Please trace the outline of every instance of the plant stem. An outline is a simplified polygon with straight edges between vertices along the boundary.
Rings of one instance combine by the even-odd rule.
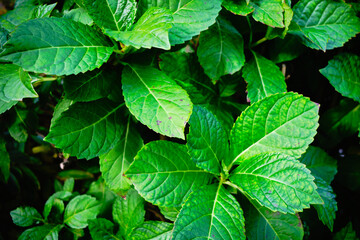
[[[252,44],[251,45],[252,48],[268,40],[266,37],[264,37],[260,39],[259,40]]]
[[[252,26],[250,20],[248,16],[246,16],[246,17],[249,27],[250,32],[249,41],[248,47],[250,48],[251,47],[252,37],[253,39],[252,32]]]

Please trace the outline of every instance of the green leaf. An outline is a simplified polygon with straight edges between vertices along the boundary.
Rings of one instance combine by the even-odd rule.
[[[177,207],[181,205],[192,191],[203,185],[208,183],[211,175],[196,167],[194,163],[187,152],[186,146],[171,142],[165,141],[152,141],[144,146],[138,153],[126,174],[131,180],[138,191],[147,201],[157,205],[169,207]]]
[[[86,25],[92,26],[91,25],[93,24],[93,20],[84,8],[77,8],[69,11],[65,11],[63,17],[64,18],[71,19],[74,21],[82,23]]]
[[[321,178],[323,180],[328,184],[330,184],[334,178],[334,177],[337,172],[337,161],[328,155],[325,151],[320,148],[312,146],[309,146],[309,147],[305,153],[303,154],[299,160],[301,163],[305,164],[308,169],[310,170],[312,175],[317,179],[317,178]]]
[[[64,215],[64,223],[66,223],[69,227],[73,228],[80,229],[84,228],[88,226],[88,220],[93,219],[95,219],[99,212],[100,208],[98,201],[95,198],[88,195],[81,195],[74,198],[70,201],[66,207]]]
[[[0,114],[1,114],[5,112],[10,109],[10,108],[18,103],[18,101],[11,101],[7,102],[0,99]]]
[[[99,70],[96,70],[84,73],[85,74],[71,75],[64,79],[64,84],[65,98],[77,101],[91,101],[99,99],[105,97],[109,95],[113,86],[116,82],[117,78],[115,72],[108,69],[103,69]]]
[[[243,0],[224,0],[222,4],[222,6],[226,8],[226,9],[234,14],[239,15],[245,16],[251,13],[255,10],[252,4],[248,4],[247,1]]]
[[[204,186],[193,192],[185,203],[176,220],[173,232],[173,239],[193,239],[197,238],[216,239],[245,239],[244,218],[242,210],[239,204],[233,196],[220,184],[218,185],[214,184],[212,185]]]
[[[172,221],[175,221],[181,209],[181,207],[163,207],[159,206],[159,207],[161,214],[163,214],[165,218],[166,218]]]
[[[319,107],[307,98],[295,93],[290,92],[272,95],[249,106],[240,116],[236,121],[230,135],[230,145],[234,159],[232,162],[240,163],[242,159],[246,159],[259,153],[270,152],[280,152],[293,157],[298,158],[304,153],[308,146],[313,141],[318,125],[318,113]]]
[[[301,211],[305,208],[309,208],[311,204],[322,204],[323,202],[316,190],[316,186],[314,182],[314,178],[305,166],[292,157],[277,153],[270,154],[266,153],[253,156],[242,161],[240,166],[236,168],[229,178],[239,189],[243,194],[258,202],[259,204],[268,208],[273,211],[278,211],[282,213],[293,213]]]
[[[141,48],[149,48],[154,47],[169,50],[171,46],[169,40],[169,30],[172,26],[172,16],[170,11],[166,9],[154,7],[147,10],[141,18],[137,22],[130,31],[120,31],[106,30],[105,33],[125,45],[129,45],[134,47],[138,49]]]
[[[5,45],[6,50],[2,53],[1,60],[10,61],[28,71],[37,72],[48,74],[65,75],[75,74],[97,68],[107,61],[114,49],[107,40],[99,33],[91,27],[69,19],[61,18],[42,18],[28,21],[17,27],[15,31],[11,33],[11,38]]]
[[[6,146],[6,142],[1,136],[0,139],[0,177],[1,181],[6,183],[8,181],[10,174],[10,157],[7,151]]]
[[[228,155],[229,149],[228,138],[226,133],[219,122],[216,118],[211,112],[204,108],[199,106],[195,106],[189,122],[190,126],[189,134],[187,136],[187,145],[190,155],[195,163],[198,167],[203,169],[214,174],[219,175],[221,171],[220,167],[222,162],[228,160]]]
[[[333,240],[357,240],[360,238],[357,238],[356,233],[352,226],[352,224],[350,221],[349,223],[338,232],[337,232],[333,238]]]
[[[273,62],[254,52],[253,52],[253,57],[250,61],[246,63],[241,74],[247,83],[248,99],[253,103],[258,101],[273,94],[286,92],[286,88],[285,77],[279,69]]]
[[[240,33],[227,21],[221,18],[217,18],[216,23],[207,30],[201,33],[197,53],[200,63],[204,69],[206,74],[213,80],[218,80],[222,76],[228,74],[232,74],[240,70],[245,62],[243,39]]]
[[[93,240],[119,240],[123,238],[121,238],[114,235],[114,224],[110,221],[104,218],[96,218],[98,219],[89,220],[88,223],[90,234]]]
[[[54,4],[46,5],[47,4],[37,6],[33,14],[33,18],[43,18],[50,17],[50,15],[53,10],[57,4],[58,3],[52,3]]]
[[[55,123],[60,116],[61,116],[62,112],[66,111],[73,103],[76,103],[73,100],[65,99],[64,98],[60,100],[55,107],[53,114],[53,116],[51,120],[51,125]]]
[[[343,46],[343,44],[360,32],[360,21],[357,17],[351,6],[341,1],[337,2],[330,0],[300,0],[293,8],[294,13],[293,20],[293,24],[291,24],[289,33],[297,35],[306,46],[324,51]]]
[[[114,147],[111,151],[105,154],[100,157],[100,169],[107,185],[114,191],[127,190],[130,188],[131,184],[130,180],[123,175],[128,169],[134,158],[143,145],[143,142],[141,137],[131,123],[131,119],[129,117],[125,131],[122,136],[120,140]]]
[[[136,190],[130,189],[124,198],[119,197],[115,200],[112,213],[114,221],[119,224],[120,234],[127,239],[134,228],[138,226],[144,222],[145,215],[145,211],[144,207],[145,203],[144,199],[138,194]]]
[[[127,65],[124,69],[122,75],[122,87],[126,105],[134,116],[141,122],[156,132],[171,137],[175,137],[184,139],[184,129],[192,111],[192,104],[186,92],[172,80],[163,73],[155,68],[136,65]]]
[[[289,239],[296,240],[302,240],[304,235],[304,231],[302,223],[299,216],[291,214],[285,214],[278,212],[273,212],[266,208],[255,202],[257,201],[250,200],[251,204],[249,211],[245,211],[246,229],[246,235],[249,240],[255,239],[259,240],[263,239],[264,240],[270,239],[277,240],[285,240]]]
[[[38,97],[38,95],[34,89],[31,83],[31,79],[28,73],[22,70],[22,68],[12,64],[4,64],[0,66],[0,73],[1,71],[0,80],[0,100],[7,102],[16,101],[22,101],[22,99],[27,97],[32,98]]]
[[[35,5],[28,5],[24,6],[20,6],[10,11],[5,14],[0,16],[0,26],[10,32],[14,31],[16,27],[20,25],[22,23],[34,18],[33,16],[35,11],[36,7]]]
[[[73,192],[75,182],[74,178],[69,178],[64,182],[63,189],[63,190],[69,192]]]
[[[57,240],[60,231],[63,227],[63,225],[46,224],[48,225],[37,226],[29,229],[25,231],[19,236],[18,240]]]
[[[8,130],[11,136],[18,142],[26,142],[28,137],[28,130],[30,130],[31,124],[30,120],[32,116],[32,112],[29,111],[24,109],[19,109],[16,107],[14,108],[16,116],[15,117],[15,121],[9,126]]]
[[[284,11],[282,3],[282,0],[254,0],[250,2],[250,4],[254,9],[252,16],[255,20],[263,23],[269,26],[274,27],[282,28],[285,27],[284,22],[284,18],[283,13]]]
[[[129,239],[136,240],[143,240],[147,239],[160,240],[171,240],[172,234],[173,225],[172,223],[156,221],[146,221],[136,228],[135,228],[131,234],[131,238]]]
[[[273,44],[269,48],[269,52],[270,58],[274,63],[278,63],[283,62],[290,61],[300,56],[303,52],[305,48],[294,35],[287,35],[284,39],[280,39],[278,38],[272,41],[270,44]]]
[[[87,11],[97,25],[101,28],[105,30],[109,30],[120,31],[129,29],[132,25],[134,21],[136,13],[136,1],[134,0],[84,0],[80,0],[81,5],[84,6]]]
[[[35,223],[43,221],[43,220],[40,214],[35,208],[31,207],[18,207],[18,208],[10,212],[11,218],[12,216],[13,223],[19,226],[24,227],[28,227],[34,224]]]
[[[118,105],[106,99],[101,99],[96,101],[84,103],[74,103],[65,111],[59,117],[50,127],[49,134],[46,136],[45,140],[54,144],[65,152],[80,158],[85,158],[90,159],[105,153],[112,149],[118,141],[119,141],[123,131],[123,127],[121,123],[121,113],[120,109],[124,104]]]
[[[72,195],[72,193],[67,191],[59,191],[50,196],[46,202],[44,206],[43,214],[46,221],[53,207],[56,203],[55,203],[57,199],[60,200],[64,200],[68,201]]]
[[[348,97],[360,102],[360,57],[354,54],[350,53],[340,54],[335,56],[332,60],[330,60],[325,68],[319,70],[321,74],[325,76],[330,82],[334,88],[344,96]],[[360,20],[359,23],[360,26]]]

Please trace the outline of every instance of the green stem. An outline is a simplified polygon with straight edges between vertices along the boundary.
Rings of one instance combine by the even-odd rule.
[[[248,47],[249,45],[249,49],[251,47],[252,39],[253,38],[252,33],[252,27],[249,17],[250,16],[246,16],[247,21],[249,26],[250,33]]]
[[[260,44],[268,40],[266,37],[264,37],[254,43],[252,44],[251,45],[252,48],[255,47]]]

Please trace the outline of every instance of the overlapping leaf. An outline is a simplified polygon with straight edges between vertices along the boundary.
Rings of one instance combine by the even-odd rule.
[[[18,207],[18,208],[10,212],[10,214],[12,218],[13,223],[19,226],[23,227],[27,227],[33,225],[33,224],[43,220],[40,214],[35,208],[31,207]]]
[[[31,4],[31,5],[22,6],[18,7],[15,9],[6,13],[6,14],[0,16],[0,26],[5,29],[9,32],[12,32],[19,25],[24,22],[28,20],[33,19],[34,13],[36,6]]]
[[[169,207],[176,207],[181,205],[192,191],[205,184],[209,181],[211,174],[205,172],[195,166],[190,157],[185,146],[176,143],[164,141],[154,141],[145,145],[139,152],[134,161],[130,166],[128,171],[126,172],[126,176],[130,177],[135,187],[146,200],[157,205]]]
[[[72,19],[73,20],[77,22],[83,23],[83,24],[91,26],[93,24],[93,20],[90,16],[86,11],[84,8],[78,7],[80,8],[72,9],[69,11],[65,11],[63,17],[64,18]]]
[[[172,235],[173,223],[154,221],[147,221],[142,224],[133,230],[131,234],[131,238],[129,238],[133,240],[144,239],[150,239],[167,240],[171,240]]]
[[[222,4],[223,8],[224,7],[231,12],[235,14],[245,16],[251,13],[255,10],[253,6],[250,4],[248,4],[246,0],[224,0]]]
[[[122,85],[125,102],[131,113],[141,122],[153,130],[164,135],[171,137],[175,137],[184,139],[184,128],[192,112],[192,104],[186,92],[170,78],[160,71],[149,66],[129,65],[123,70],[122,77]]]
[[[255,20],[263,23],[269,26],[274,27],[283,28],[284,26],[284,18],[283,13],[284,11],[282,3],[282,0],[254,0],[250,2],[251,5],[254,9],[252,16]]]
[[[1,55],[1,60],[10,61],[28,71],[60,75],[67,75],[80,73],[100,67],[103,63],[107,61],[113,51],[113,48],[104,36],[89,26],[83,24],[69,19],[61,18],[44,18],[31,20],[24,23],[17,27],[15,31],[11,33],[11,37],[5,45],[6,50]]]

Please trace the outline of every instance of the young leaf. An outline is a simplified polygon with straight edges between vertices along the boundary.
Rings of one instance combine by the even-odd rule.
[[[32,125],[35,125],[36,117],[33,112],[29,111],[25,109],[19,109],[15,107],[14,109],[15,115],[15,121],[9,126],[8,130],[11,136],[18,142],[26,142],[26,141],[28,137],[28,131],[31,130]]]
[[[246,235],[249,240],[262,239],[285,240],[289,239],[296,240],[302,240],[304,235],[304,231],[302,223],[299,216],[291,214],[285,214],[278,212],[273,212],[266,208],[260,205],[254,200],[250,200],[251,204],[249,204],[249,211],[245,211],[246,229]]]
[[[318,113],[319,107],[307,98],[295,93],[289,92],[269,96],[249,106],[240,116],[236,121],[230,135],[230,146],[234,158],[233,163],[240,163],[241,159],[245,159],[258,153],[271,152],[280,152],[293,157],[298,158],[304,153],[308,146],[313,141],[318,125]]]
[[[246,196],[256,201],[261,205],[266,207],[273,211],[278,211],[282,213],[293,213],[301,211],[305,208],[309,208],[311,204],[322,204],[323,202],[316,190],[316,186],[314,182],[314,178],[305,166],[292,157],[276,153],[268,154],[266,153],[253,156],[242,161],[240,166],[236,168],[229,178],[239,189]]]
[[[55,107],[53,114],[53,116],[51,120],[51,125],[54,124],[64,111],[65,111],[74,103],[76,103],[72,100],[71,100],[63,98],[63,99],[60,100]]]
[[[82,23],[90,26],[93,24],[93,20],[84,8],[78,7],[80,8],[73,9],[69,11],[65,11],[63,17],[64,18],[71,19],[74,21]]]
[[[0,66],[0,73],[1,71],[0,80],[0,100],[7,102],[14,101],[22,101],[23,98],[34,98],[39,96],[34,89],[31,83],[31,79],[28,73],[22,70],[22,68],[12,64],[4,64]]]
[[[37,240],[52,239],[57,240],[60,231],[63,227],[63,225],[48,224],[46,225],[38,226],[28,229],[21,234],[18,239],[19,240]]]
[[[224,0],[222,4],[222,6],[226,8],[226,9],[234,14],[245,16],[251,13],[255,10],[253,5],[252,4],[248,4],[246,0]]]
[[[216,239],[245,239],[244,217],[241,207],[234,197],[220,184],[218,185],[215,184],[202,187],[193,192],[185,203],[176,220],[173,232],[173,240],[184,239],[193,239],[197,238]]]
[[[7,151],[6,146],[6,142],[1,136],[0,139],[0,180],[3,182],[7,182],[9,178],[10,174],[10,157]]]
[[[284,11],[282,3],[282,0],[254,0],[250,2],[251,5],[254,9],[252,16],[255,20],[263,23],[271,27],[276,27],[281,28],[285,27],[284,24],[284,18],[283,13]]]
[[[46,221],[52,209],[55,204],[56,200],[64,200],[68,201],[72,195],[72,193],[67,191],[59,191],[50,196],[46,202],[44,207],[43,214]]]
[[[131,113],[141,122],[153,130],[161,134],[171,137],[175,137],[184,139],[184,129],[192,111],[192,104],[186,92],[172,80],[163,73],[155,68],[136,65],[127,65],[124,69],[122,75],[122,86],[125,102]]]
[[[105,33],[125,45],[133,46],[138,49],[142,47],[143,48],[149,48],[154,47],[169,50],[171,46],[169,40],[169,30],[172,26],[172,16],[170,11],[166,9],[154,7],[147,10],[141,18],[137,22],[130,31],[120,31],[106,30]]]
[[[207,184],[212,174],[207,173],[200,169],[198,169],[192,161],[185,146],[176,143],[165,141],[152,141],[144,146],[138,153],[126,174],[131,180],[138,191],[147,201],[157,205],[169,207],[176,207],[181,205],[192,191],[205,184]]]
[[[330,60],[328,64],[325,68],[319,70],[321,74],[325,76],[330,82],[334,88],[344,96],[348,97],[360,102],[360,57],[354,54],[350,53],[343,54],[335,55],[334,59]],[[360,20],[359,23],[360,26]]]
[[[173,225],[172,223],[156,221],[146,221],[139,226],[134,229],[131,234],[131,238],[129,238],[133,240],[144,239],[152,239],[171,240],[172,234]]]
[[[105,153],[112,149],[118,141],[119,141],[123,131],[123,127],[121,123],[121,117],[120,108],[125,104],[116,104],[106,99],[101,99],[92,102],[82,103],[74,103],[67,110],[63,112],[57,120],[51,125],[49,133],[44,140],[53,143],[56,147],[60,148],[65,152],[78,157],[90,159]]]
[[[13,223],[19,226],[24,227],[28,227],[34,224],[35,223],[43,221],[43,219],[40,214],[35,208],[31,207],[18,207],[18,208],[10,212],[11,218],[12,216]]]
[[[75,74],[97,68],[107,61],[114,49],[107,40],[99,33],[91,27],[69,19],[61,18],[44,18],[31,20],[24,23],[17,27],[15,31],[11,33],[11,38],[5,45],[5,49],[0,58],[1,60],[10,61],[28,71],[37,72],[48,74],[65,75]]]
[[[81,229],[87,227],[88,225],[88,220],[95,219],[99,212],[100,208],[98,201],[95,198],[88,195],[79,195],[71,200],[66,207],[64,215],[64,223],[68,225],[69,227],[77,229]]]
[[[290,26],[290,33],[298,36],[306,46],[316,49],[328,50],[343,46],[343,44],[360,32],[360,21],[357,17],[351,6],[343,2],[337,2],[330,0],[300,0],[293,8],[294,13],[293,22]]]
[[[143,146],[143,142],[141,137],[136,130],[130,125],[131,119],[129,118],[125,131],[122,136],[120,140],[114,147],[111,151],[105,154],[100,157],[100,169],[107,185],[109,186],[109,188],[115,191],[123,190],[128,190],[131,185],[131,181],[123,175],[127,170],[132,162],[137,153],[141,148]]]
[[[226,133],[219,122],[216,118],[211,112],[204,108],[199,106],[195,106],[192,114],[189,121],[190,127],[189,133],[187,136],[187,146],[189,150],[189,153],[195,163],[198,167],[203,169],[214,174],[219,175],[221,171],[220,169],[222,161],[226,161],[228,156],[229,148],[228,142],[228,138]]]
[[[243,69],[242,74],[243,77],[248,84],[247,87],[248,97],[252,103],[256,102],[264,98],[276,93],[281,93],[286,92],[286,88],[285,77],[279,69],[273,62],[254,52],[253,52],[253,57],[250,61],[246,63]]]
[[[117,197],[114,203],[112,213],[114,221],[119,224],[120,234],[127,239],[134,228],[138,226],[144,222],[145,214],[144,206],[145,202],[143,198],[138,194],[136,190],[130,189],[124,198],[120,197]]]
[[[37,6],[33,14],[33,18],[43,18],[50,17],[50,15],[53,10],[57,4],[58,3],[52,3],[54,4],[46,5],[47,4]]]
[[[222,76],[228,74],[232,74],[240,70],[245,62],[245,58],[243,46],[243,39],[240,33],[228,22],[225,19],[217,18],[216,22],[207,30],[201,33],[199,41],[199,46],[197,50],[197,54],[199,58],[200,63],[204,69],[206,74],[213,80],[218,80]]]
[[[63,190],[69,192],[73,192],[75,182],[74,178],[69,178],[64,182],[63,189]]]
[[[98,219],[93,219],[88,221],[88,225],[90,233],[91,236],[93,240],[118,240],[122,239],[121,237],[117,237],[114,233],[114,224],[110,221],[104,218],[96,218]]]

